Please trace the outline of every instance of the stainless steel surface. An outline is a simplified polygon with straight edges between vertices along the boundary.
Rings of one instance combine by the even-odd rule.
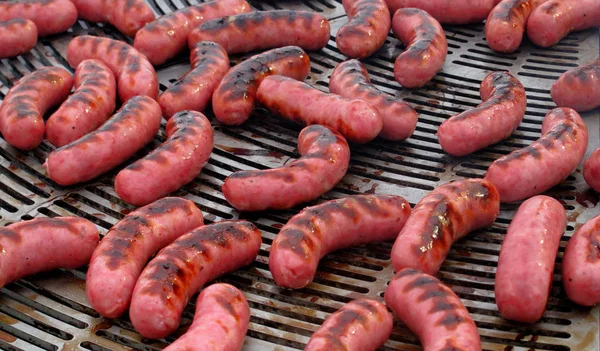
[[[352,146],[352,165],[342,182],[321,200],[359,193],[389,193],[403,195],[413,204],[435,187],[451,180],[467,177],[482,177],[492,160],[539,138],[542,118],[553,105],[549,93],[550,84],[564,71],[599,56],[599,31],[589,31],[573,34],[551,49],[534,48],[525,43],[517,54],[502,55],[491,52],[484,41],[483,25],[445,27],[450,51],[443,71],[422,90],[403,91],[393,79],[393,58],[403,50],[401,44],[391,36],[377,55],[365,61],[374,83],[381,89],[410,101],[420,114],[417,132],[405,142],[374,141],[364,146]],[[215,148],[210,161],[196,180],[177,193],[198,203],[208,222],[236,218],[250,219],[262,229],[264,241],[259,257],[253,265],[219,279],[237,285],[245,292],[252,309],[251,322],[244,350],[301,350],[312,333],[329,314],[351,299],[366,296],[380,299],[393,271],[390,260],[391,243],[383,243],[345,250],[329,255],[322,261],[315,283],[299,291],[278,289],[271,278],[267,264],[269,245],[281,226],[299,209],[258,214],[241,214],[231,209],[219,189],[226,176],[237,169],[261,169],[279,166],[298,156],[296,146],[298,127],[259,110],[248,123],[239,128],[224,127],[215,122]],[[599,309],[578,308],[567,300],[561,287],[560,264],[566,241],[585,221],[599,213],[598,196],[587,190],[580,169],[549,193],[560,200],[568,211],[569,227],[561,243],[548,310],[541,321],[533,325],[510,323],[499,317],[494,300],[494,276],[500,245],[516,206],[503,206],[501,215],[490,229],[473,233],[455,245],[438,276],[460,296],[478,325],[485,350],[599,350]],[[85,269],[56,271],[21,280],[0,290],[0,350],[159,350],[177,336],[160,341],[142,340],[125,317],[118,320],[104,320],[88,306],[84,291]],[[78,215],[93,221],[103,234],[132,208],[117,197],[112,186],[115,171],[97,181],[76,187],[62,188],[46,177],[42,164],[52,147],[46,142],[33,152],[19,152],[0,139],[0,225],[39,216]],[[528,106],[524,121],[511,138],[466,158],[452,158],[442,152],[435,136],[437,125],[450,116],[479,103],[479,83],[490,70],[508,70],[520,78],[527,90]],[[23,74],[45,65],[67,66],[65,59],[66,46],[73,35],[88,32],[128,40],[109,27],[79,22],[71,33],[42,39],[30,54],[0,62],[0,99]],[[312,61],[311,83],[326,91],[331,69],[345,58],[335,47],[335,32],[346,20],[341,4],[330,0],[305,0],[301,1],[250,1],[258,9],[289,8],[319,11],[332,21],[332,36],[328,46],[320,52],[310,54]],[[399,322],[383,350],[418,350],[418,340]],[[162,90],[190,67],[185,54],[158,69]],[[590,131],[589,155],[600,143],[600,114],[597,110],[585,115]],[[196,3],[192,0],[152,0],[151,4],[158,15]],[[136,155],[140,157],[164,140],[164,122],[160,134],[152,145]],[[182,333],[193,316],[193,304],[185,312]]]

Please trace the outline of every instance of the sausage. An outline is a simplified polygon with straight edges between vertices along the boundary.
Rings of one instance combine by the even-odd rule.
[[[114,75],[110,69],[99,60],[84,60],[79,64],[75,73],[74,92],[46,122],[46,137],[48,141],[57,147],[61,147],[76,140],[97,128],[107,120],[115,110],[116,96],[116,84]]]
[[[93,22],[110,23],[122,33],[128,36],[133,36],[146,24],[155,20],[155,16],[149,5],[143,0],[72,0],[76,7],[80,18]]]
[[[548,47],[553,46],[568,34],[573,31],[577,31],[600,26],[600,2],[596,0],[550,0],[541,5],[531,14],[527,23],[527,37],[535,44],[542,47]]]
[[[520,81],[508,72],[499,71],[491,73],[485,77],[480,86],[480,95],[483,102],[475,108],[467,110],[448,119],[442,123],[438,129],[437,136],[442,149],[449,154],[456,156],[464,156],[508,138],[517,128],[521,122],[525,113],[527,100],[525,90]]]
[[[219,276],[250,264],[255,260],[261,245],[261,232],[249,221],[223,221],[218,223],[199,227],[180,237],[161,251],[146,267],[140,276],[135,286],[130,309],[130,319],[134,327],[145,338],[160,339],[174,332],[179,326],[182,313],[189,300],[203,285]]]
[[[188,44],[191,49],[200,41],[211,41],[220,44],[228,54],[235,54],[294,45],[310,51],[320,50],[327,44],[330,34],[330,25],[327,19],[318,13],[307,11],[283,10],[271,10],[269,11],[258,11],[223,17],[205,22],[192,31],[188,38]]]
[[[134,47],[146,56],[153,65],[158,65],[164,63],[169,59],[174,57],[186,47],[188,37],[192,30],[206,21],[231,15],[252,11],[251,6],[244,0],[221,0],[217,1],[211,1],[187,7],[162,16],[144,26],[136,33],[134,41]]]
[[[591,306],[600,302],[600,216],[597,216],[584,224],[573,236],[568,242],[563,256],[562,265],[562,281],[568,298],[572,301],[580,305],[587,306]]]
[[[149,258],[162,248],[166,246],[185,233],[203,224],[203,217],[201,212],[192,201],[175,197],[167,197],[131,212],[112,227],[102,240],[94,252],[87,272],[86,285],[86,292],[89,303],[98,312],[102,315],[109,318],[116,318],[123,314],[129,305],[136,281]]]
[[[78,66],[83,60],[90,59],[96,59],[101,61],[109,67],[116,76],[118,88],[118,93],[121,101],[125,102],[135,96],[144,95],[156,99],[158,94],[158,79],[153,66],[141,53],[126,43],[121,41],[105,38],[85,35],[73,38],[68,46],[67,53],[67,62],[74,68]]]
[[[210,157],[213,147],[213,132],[210,122],[203,114],[193,111],[181,111],[168,121],[166,127],[167,141],[143,158],[126,167],[117,174],[114,184],[115,190],[119,197],[128,203],[137,206],[145,205],[177,190],[194,179],[200,172]]]
[[[306,286],[312,282],[317,270],[319,260],[327,254],[339,249],[374,242],[386,241],[395,239],[405,223],[411,212],[410,206],[406,200],[399,196],[385,195],[356,195],[326,202],[322,204],[306,208],[289,220],[276,237],[272,244],[269,259],[269,268],[277,285],[288,288],[298,289]]]
[[[502,202],[512,202],[522,200],[544,192],[566,179],[577,167],[584,157],[588,142],[588,132],[587,127],[577,112],[568,108],[555,108],[546,115],[542,125],[542,137],[526,147],[512,152],[494,161],[488,168],[485,179],[493,183],[498,190]]]
[[[99,235],[98,230],[93,223],[83,218],[71,217],[57,217],[55,218],[39,218],[15,223],[0,229],[0,288],[9,283],[26,276],[59,268],[72,269],[82,266],[88,263],[99,241]]]
[[[170,345],[163,351],[187,351],[195,349],[200,345],[205,349],[213,351],[241,351],[249,324],[250,314],[248,302],[240,291],[231,285],[221,283],[210,286],[203,290],[197,300],[194,320],[187,332]]]
[[[501,0],[490,13],[485,24],[485,34],[488,45],[492,50],[503,53],[511,53],[517,50],[521,44],[526,24],[531,13],[539,6],[548,0]]]
[[[589,64],[583,65],[563,73],[553,85],[551,89],[551,97],[558,107],[568,107],[574,109],[579,112],[585,112],[600,107],[600,59]]]
[[[257,91],[257,97],[260,103],[272,112],[290,120],[306,125],[312,125],[316,124],[328,126],[337,131],[350,141],[357,143],[365,143],[377,137],[383,126],[383,120],[376,108],[364,100],[344,98],[338,95],[325,93],[303,82],[283,76],[269,76],[262,81]]]
[[[348,23],[344,24],[337,33],[336,38],[336,46],[344,55],[354,58],[365,58],[372,55],[384,44],[391,27],[391,16],[387,6],[384,0],[343,0],[342,4],[349,19]]]
[[[417,113],[408,103],[384,93],[378,90],[371,82],[367,70],[359,60],[351,59],[338,64],[332,73],[329,83],[330,92],[344,97],[350,99],[361,99],[366,101],[374,107],[383,120],[383,125],[379,136],[385,139],[396,141],[404,140],[411,136],[415,129],[418,119]]]
[[[504,318],[521,322],[535,322],[541,318],[545,310],[551,287],[555,262],[561,238],[566,228],[566,212],[561,203],[554,199],[546,196],[535,196],[522,203],[512,221],[504,238],[500,252],[495,279],[495,297],[499,312]]]
[[[32,21],[24,19],[14,19],[0,23],[0,59],[14,57],[28,52],[35,47],[38,37],[37,28]]]
[[[409,267],[417,269],[425,273],[433,275],[437,273],[450,250],[452,244],[472,231],[491,225],[499,213],[500,200],[498,192],[492,183],[486,180],[476,179],[465,179],[442,185],[427,195],[416,205],[402,230],[397,237],[391,252],[393,266],[396,271]]]
[[[426,11],[438,21],[443,24],[455,25],[459,25],[475,23],[479,23],[485,20],[496,4],[500,0],[385,0],[389,7],[390,13],[395,13],[398,9],[405,8],[417,8]]]
[[[248,119],[253,109],[257,90],[264,77],[274,74],[288,76],[300,80],[306,79],[310,70],[310,58],[300,47],[288,46],[283,48],[275,49],[253,56],[229,70],[212,96],[212,105],[215,116],[222,123],[228,125],[240,125]]]
[[[199,42],[191,51],[190,59],[192,70],[182,77],[158,97],[158,101],[165,117],[169,119],[177,112],[185,110],[191,110],[202,112],[211,100],[212,95],[224,76],[230,70],[230,63],[228,55],[220,45],[212,42]]]
[[[342,179],[348,168],[350,156],[350,149],[345,139],[339,134],[324,126],[316,125],[304,128],[300,133],[298,139],[298,151],[302,157],[287,164],[283,167],[265,170],[237,171],[227,177],[222,187],[223,194],[228,202],[239,211],[259,211],[269,209],[286,209],[291,208],[299,204],[313,200],[330,190]]]
[[[98,129],[73,142],[55,150],[50,153],[44,165],[50,178],[57,183],[64,186],[88,181],[116,167],[128,159],[152,140],[159,130],[161,117],[160,108],[155,101],[146,96],[139,96],[131,99],[113,116]]]
[[[600,192],[600,148],[596,149],[584,163],[583,170],[584,179],[589,186],[597,192]]]
[[[73,3],[69,0],[9,0],[0,2],[0,22],[8,21],[14,19],[24,19],[29,20],[35,23],[37,30],[38,36],[42,37],[53,34],[64,32],[72,26],[77,20],[77,10]]]
[[[394,35],[404,44],[407,49],[397,57],[394,64],[394,74],[395,80],[405,88],[420,88],[433,78],[442,68],[446,59],[448,48],[446,37],[441,25],[429,14],[421,10],[413,8],[397,10],[392,20],[392,27]]]
[[[323,324],[311,337],[304,351],[345,350],[375,351],[378,347],[383,345],[391,335],[393,319],[385,305],[377,301],[363,298],[352,301],[346,304],[340,309],[328,317]]]
[[[398,272],[391,281],[385,292],[384,298],[387,306],[389,306],[402,323],[406,325],[420,340],[424,351],[445,351],[449,350],[472,351],[482,351],[480,338],[477,328],[468,311],[455,293],[448,287],[434,277],[411,268],[405,268]]]
[[[55,67],[44,67],[24,76],[10,89],[0,107],[0,131],[7,143],[19,149],[26,150],[31,150],[40,145],[43,140],[45,128],[43,116],[50,108],[59,104],[65,100],[69,94],[73,85],[73,76],[63,68]]]

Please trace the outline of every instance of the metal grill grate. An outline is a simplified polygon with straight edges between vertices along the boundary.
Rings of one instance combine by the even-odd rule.
[[[393,79],[393,58],[402,51],[402,46],[391,34],[379,53],[365,61],[374,83],[382,90],[410,101],[420,114],[416,133],[405,142],[396,143],[377,140],[363,146],[353,146],[351,166],[344,180],[322,199],[329,199],[359,193],[388,193],[402,195],[413,204],[438,185],[465,177],[482,177],[493,160],[538,138],[545,113],[554,106],[549,94],[551,83],[564,71],[599,56],[599,34],[593,30],[570,35],[553,48],[540,50],[525,43],[518,53],[506,55],[494,53],[486,46],[482,24],[458,27],[445,26],[449,47],[449,55],[443,71],[423,88],[415,91],[402,90]],[[240,128],[224,127],[215,122],[215,148],[209,163],[195,181],[181,189],[177,194],[193,200],[203,210],[207,222],[236,218],[252,219],[262,231],[264,242],[255,264],[219,279],[234,284],[244,291],[251,307],[251,322],[244,350],[300,350],[327,316],[351,299],[366,296],[380,299],[393,272],[390,260],[391,243],[382,243],[344,250],[329,255],[322,261],[315,283],[299,291],[282,290],[275,285],[268,270],[267,260],[270,243],[284,223],[300,209],[258,214],[239,214],[228,205],[219,189],[226,176],[239,169],[262,169],[280,166],[297,156],[296,140],[300,127],[259,109],[250,121]],[[541,321],[533,325],[510,323],[499,317],[493,295],[494,276],[501,242],[517,206],[503,206],[500,216],[491,228],[471,234],[454,246],[438,276],[461,297],[477,324],[485,350],[599,350],[600,309],[581,309],[567,300],[561,287],[560,264],[566,241],[585,221],[598,213],[598,195],[588,192],[579,169],[568,179],[549,193],[563,203],[568,212],[569,226],[561,244],[548,310]],[[84,294],[85,269],[56,271],[21,280],[0,290],[0,350],[160,350],[167,342],[142,340],[127,319],[105,320],[89,307]],[[77,215],[93,221],[103,233],[132,209],[117,197],[112,186],[115,171],[95,182],[68,188],[58,186],[45,175],[42,163],[53,147],[44,142],[38,149],[27,153],[15,150],[0,139],[0,225],[40,216]],[[479,103],[479,84],[489,70],[508,70],[522,80],[528,95],[527,113],[523,122],[511,138],[465,158],[451,158],[442,152],[435,136],[437,125],[450,116]],[[22,75],[42,66],[68,66],[64,57],[69,40],[73,35],[90,32],[132,42],[111,28],[80,21],[69,33],[42,39],[29,54],[0,62],[0,99]],[[341,1],[325,0],[250,1],[257,10],[286,8],[318,11],[332,21],[332,36],[328,46],[319,53],[311,53],[312,67],[309,82],[324,90],[334,66],[346,58],[335,48],[335,33],[346,20]],[[418,340],[398,322],[392,336],[382,350],[419,350]],[[157,69],[163,90],[190,67],[185,54]],[[600,115],[597,110],[584,116],[590,129],[589,155],[600,143]],[[158,15],[194,4],[196,0],[151,0],[150,4]],[[142,156],[164,140],[164,122],[159,137],[135,157]],[[183,332],[193,316],[194,307],[191,303],[184,313]]]

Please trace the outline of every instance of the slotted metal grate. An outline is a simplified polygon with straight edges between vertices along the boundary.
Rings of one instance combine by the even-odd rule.
[[[323,196],[322,200],[360,193],[388,193],[402,195],[413,204],[438,185],[465,177],[482,177],[492,160],[539,138],[543,117],[554,105],[549,94],[550,85],[562,72],[599,56],[599,37],[597,29],[573,34],[551,49],[534,48],[526,42],[517,53],[506,55],[494,53],[486,45],[482,24],[458,27],[445,26],[450,52],[443,70],[426,87],[414,91],[402,90],[393,78],[393,60],[404,48],[391,34],[379,53],[365,61],[373,81],[380,89],[410,101],[420,114],[416,133],[404,143],[376,140],[364,146],[353,146],[351,166],[347,175],[335,189]],[[268,270],[267,260],[270,243],[287,220],[300,209],[257,214],[237,213],[228,204],[219,190],[226,176],[239,169],[262,169],[280,166],[297,157],[296,142],[300,127],[259,109],[249,122],[238,128],[223,127],[214,121],[215,148],[209,163],[194,182],[182,188],[177,194],[193,200],[203,210],[207,222],[238,218],[249,219],[256,223],[263,233],[263,245],[255,264],[220,279],[244,290],[251,307],[251,322],[244,350],[300,350],[327,316],[348,301],[360,297],[380,298],[393,274],[390,259],[391,242],[343,250],[327,256],[322,262],[315,282],[307,288],[296,291],[283,290],[275,285]],[[517,206],[503,206],[500,216],[491,228],[471,234],[454,246],[438,276],[462,298],[479,327],[484,349],[501,351],[542,350],[598,350],[600,310],[579,308],[567,300],[561,287],[560,262],[567,240],[585,221],[598,213],[598,195],[588,191],[579,170],[549,193],[560,200],[568,211],[569,226],[561,244],[548,309],[541,321],[533,325],[510,323],[499,317],[493,295],[494,277],[501,242]],[[160,341],[142,340],[126,317],[116,320],[103,319],[89,307],[84,294],[85,269],[56,271],[21,280],[0,290],[0,350],[159,350],[178,335]],[[42,164],[53,147],[45,142],[37,149],[27,153],[16,150],[0,140],[0,225],[41,216],[76,215],[92,220],[103,234],[133,208],[117,198],[112,185],[116,170],[96,181],[76,187],[63,188],[46,177]],[[508,70],[522,80],[528,95],[527,113],[523,122],[511,138],[465,158],[452,158],[442,152],[435,135],[437,126],[448,117],[480,103],[479,84],[490,70]],[[64,57],[70,37],[88,32],[130,41],[110,27],[80,21],[69,33],[42,39],[29,54],[0,62],[0,99],[22,75],[42,66],[68,66]],[[340,1],[325,0],[250,1],[257,10],[286,8],[318,11],[331,20],[332,38],[324,50],[311,54],[312,66],[309,82],[326,91],[329,76],[336,64],[346,59],[335,47],[335,32],[347,21]],[[419,350],[418,340],[398,322],[392,336],[381,350]],[[162,90],[190,68],[185,54],[158,68]],[[197,0],[149,0],[157,16],[194,4]],[[584,116],[590,129],[589,155],[600,143],[600,114],[597,110]],[[165,140],[164,123],[159,136],[135,157],[141,156]],[[193,317],[194,307],[192,303],[185,311],[182,333]]]

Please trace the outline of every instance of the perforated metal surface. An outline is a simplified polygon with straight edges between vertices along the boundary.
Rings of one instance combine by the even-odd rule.
[[[562,72],[599,56],[599,34],[592,30],[571,35],[552,49],[533,48],[527,42],[516,54],[500,55],[488,50],[481,25],[445,28],[450,50],[444,69],[424,88],[413,91],[402,90],[393,78],[393,58],[402,51],[402,45],[391,36],[375,56],[365,61],[374,83],[381,89],[410,101],[420,114],[416,132],[409,140],[398,143],[376,140],[364,146],[353,146],[351,167],[342,182],[322,200],[360,193],[388,193],[402,195],[413,204],[438,185],[465,177],[482,177],[492,160],[539,138],[543,116],[554,106],[549,95],[550,85]],[[215,148],[211,159],[198,178],[176,194],[194,200],[204,213],[207,222],[236,218],[251,219],[262,231],[264,244],[254,265],[220,279],[242,288],[251,306],[251,322],[244,350],[301,350],[312,333],[330,313],[352,299],[365,296],[380,298],[393,272],[390,260],[391,243],[383,243],[345,250],[329,255],[322,261],[315,283],[299,291],[282,290],[275,285],[268,270],[267,260],[270,243],[287,219],[300,209],[257,214],[239,214],[228,205],[219,189],[225,177],[235,170],[277,167],[298,156],[296,148],[297,134],[301,128],[258,110],[251,120],[240,128],[224,127],[215,122]],[[473,233],[455,245],[438,276],[460,296],[477,323],[485,350],[599,350],[599,310],[578,308],[567,300],[561,287],[560,264],[566,241],[586,220],[599,213],[598,196],[588,191],[579,170],[549,193],[560,200],[568,211],[569,227],[561,243],[548,310],[541,321],[533,325],[512,324],[499,317],[493,295],[494,274],[501,242],[517,206],[503,206],[500,216],[491,228]],[[159,350],[178,335],[159,341],[142,340],[126,319],[105,320],[90,308],[84,294],[85,274],[85,269],[56,271],[19,281],[0,290],[0,350]],[[42,164],[52,147],[45,142],[33,152],[20,152],[0,140],[0,225],[40,216],[77,215],[93,221],[103,233],[132,209],[117,197],[112,186],[115,171],[96,181],[76,187],[62,188],[46,177]],[[524,121],[511,138],[465,158],[452,158],[442,152],[435,136],[437,125],[450,116],[479,103],[479,84],[490,70],[508,70],[520,78],[527,90],[528,106]],[[130,41],[111,28],[79,22],[70,33],[43,39],[31,53],[14,59],[0,61],[0,99],[22,75],[42,66],[51,65],[68,67],[65,60],[66,46],[73,35],[89,32]],[[335,47],[335,32],[346,20],[340,3],[329,0],[250,1],[257,10],[288,8],[318,11],[332,21],[332,36],[328,46],[320,52],[311,54],[312,70],[309,82],[326,91],[328,78],[335,65],[345,59]],[[398,323],[383,350],[418,350],[418,340],[403,326]],[[158,69],[162,90],[190,67],[185,54]],[[596,110],[584,116],[590,129],[589,155],[600,144],[599,129],[600,113]],[[197,2],[193,0],[153,0],[151,4],[158,16]],[[136,155],[142,156],[164,140],[164,122],[160,134],[152,144]],[[181,334],[192,319],[194,305],[186,309]]]

